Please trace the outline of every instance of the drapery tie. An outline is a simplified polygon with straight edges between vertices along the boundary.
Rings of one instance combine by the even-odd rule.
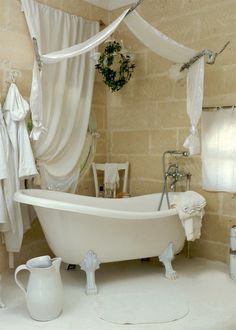
[[[186,139],[183,145],[185,148],[189,149],[190,156],[191,155],[200,153],[200,143],[198,130],[196,126],[192,125],[190,129],[190,134]]]
[[[37,141],[35,140],[39,140],[40,135],[43,134],[47,133],[47,129],[42,125],[42,122],[37,122],[39,121],[34,120],[34,128],[33,126],[32,130],[30,134],[30,137],[31,139]]]

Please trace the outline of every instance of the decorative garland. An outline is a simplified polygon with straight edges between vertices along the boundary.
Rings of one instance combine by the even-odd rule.
[[[103,53],[99,56],[98,62],[95,66],[98,71],[102,74],[104,83],[110,88],[112,92],[120,90],[130,79],[135,67],[133,56],[126,51],[119,42],[115,41],[110,41],[107,45]],[[114,69],[117,65],[117,70]]]

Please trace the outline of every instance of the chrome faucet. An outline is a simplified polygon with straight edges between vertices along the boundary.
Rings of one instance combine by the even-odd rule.
[[[178,164],[174,163],[175,164],[170,164],[168,168],[165,173],[165,175],[168,179],[169,176],[171,179],[170,190],[175,191],[176,189],[176,184],[177,182],[182,180],[186,178],[188,181],[191,177],[191,176],[190,172],[186,173],[184,170],[180,170]]]
[[[189,153],[186,151],[172,150],[168,150],[163,153],[163,159],[162,157],[163,167],[163,178],[164,182],[163,185],[163,189],[158,209],[160,211],[161,207],[163,201],[164,195],[165,193],[166,197],[168,208],[170,208],[170,205],[168,193],[167,180],[169,177],[171,180],[170,185],[170,189],[171,191],[175,191],[177,182],[182,180],[185,179],[187,180],[187,190],[189,190],[190,186],[190,180],[191,176],[190,172],[185,172],[184,170],[180,170],[179,167],[178,163],[173,163],[169,164],[168,168],[166,170],[166,160],[165,158],[167,154],[172,155],[178,157],[188,157]]]

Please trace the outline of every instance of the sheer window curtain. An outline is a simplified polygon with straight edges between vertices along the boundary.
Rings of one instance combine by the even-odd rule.
[[[213,191],[236,192],[236,145],[235,141],[236,133],[236,109],[232,108],[233,109],[222,109],[212,112],[203,112],[202,119],[202,183],[203,189]]]
[[[90,114],[95,73],[95,67],[91,56],[95,49],[79,56],[56,63],[44,64],[41,74],[42,102],[42,118],[38,119],[47,130],[46,134],[42,134],[39,140],[33,142],[34,150],[41,176],[41,188],[48,189],[75,192],[80,171],[81,156],[86,138]],[[41,54],[45,54],[55,51],[67,48],[88,39],[97,33],[100,25],[96,22],[87,21],[80,17],[74,16],[38,3],[35,1],[30,0],[22,2],[28,25],[31,35],[37,38],[38,43]],[[34,91],[34,84],[37,79],[37,71],[35,68],[32,89]],[[30,100],[34,103],[35,100]]]

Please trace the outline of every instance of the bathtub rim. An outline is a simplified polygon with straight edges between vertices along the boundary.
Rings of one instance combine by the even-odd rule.
[[[147,219],[153,219],[166,217],[171,216],[178,215],[176,209],[163,210],[159,211],[140,211],[136,212],[132,211],[124,211],[113,209],[103,208],[95,206],[87,206],[85,205],[59,201],[40,197],[36,197],[29,194],[32,191],[39,190],[42,192],[55,192],[51,190],[35,189],[22,189],[17,191],[14,195],[14,201],[25,204],[45,208],[66,211],[75,213],[79,213],[101,217],[107,217],[112,218],[140,220]],[[73,195],[85,197],[89,199],[99,198],[97,197],[87,196],[81,195],[71,194]],[[132,197],[129,198],[133,198],[151,195],[159,194],[161,193],[156,193],[152,194]],[[55,191],[57,193],[62,194],[67,194],[69,193]],[[27,190],[27,194],[25,193]]]

